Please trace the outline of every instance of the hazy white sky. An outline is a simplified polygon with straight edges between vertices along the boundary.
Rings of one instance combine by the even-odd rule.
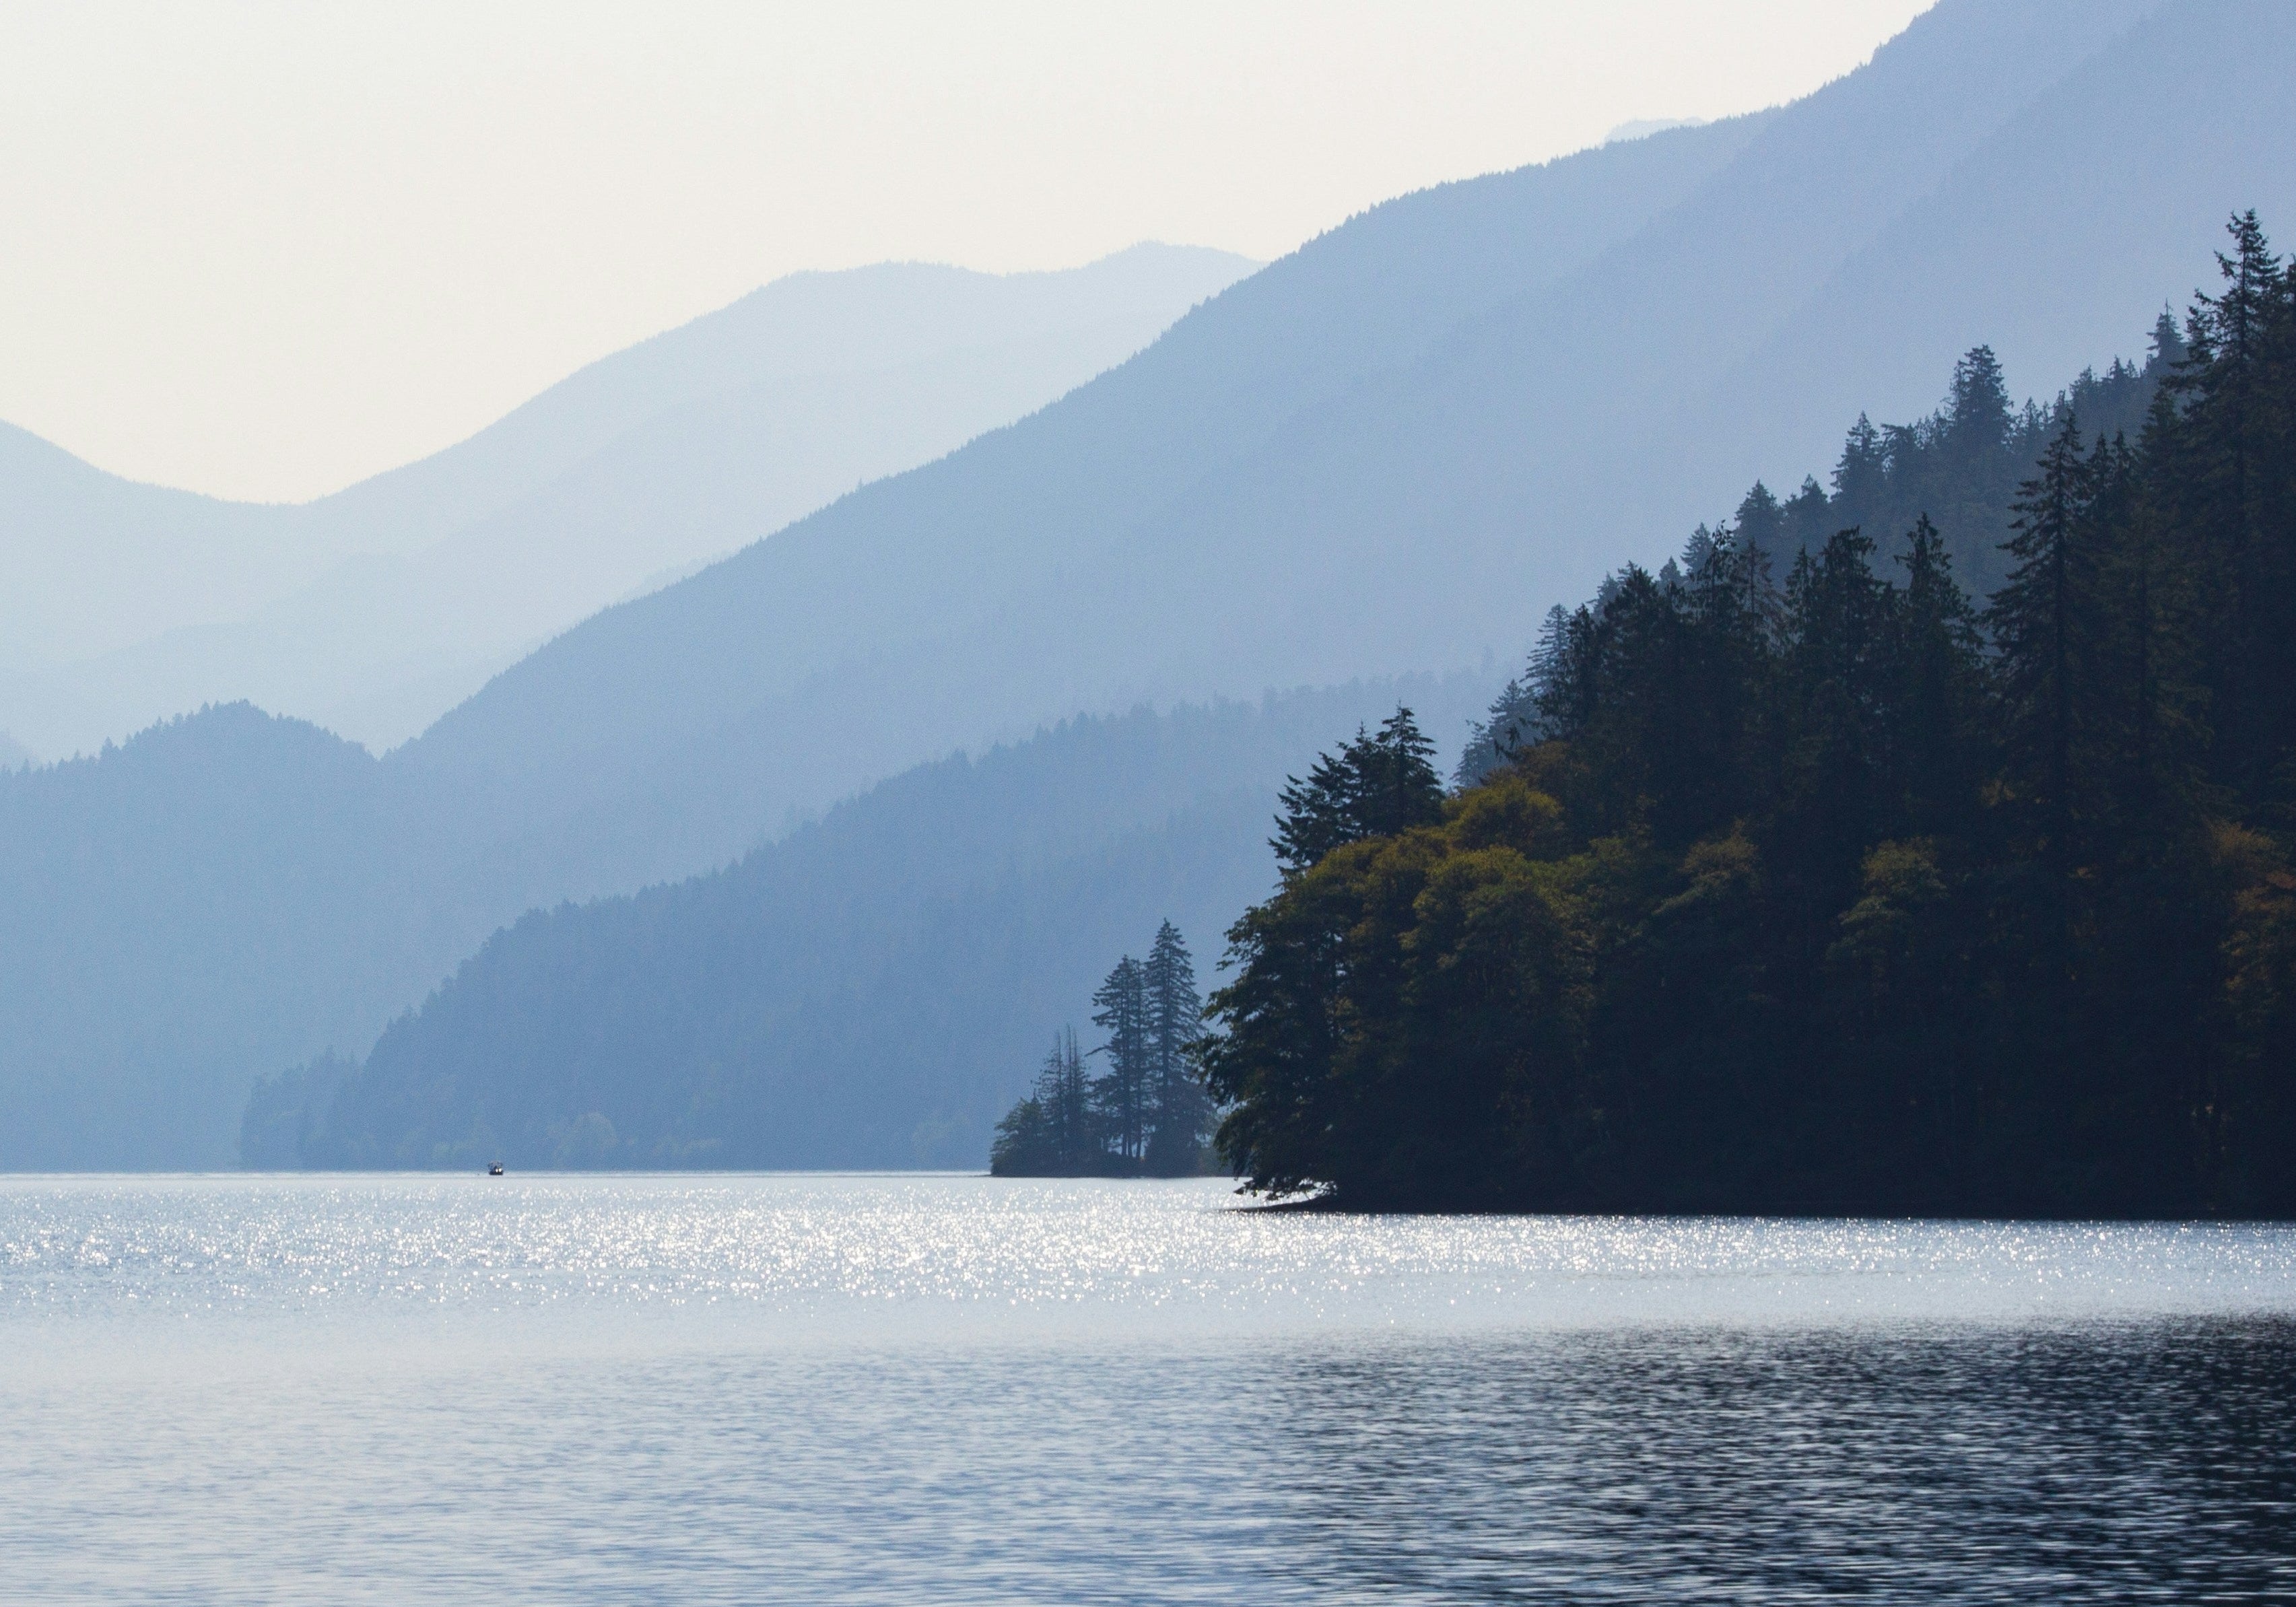
[[[0,4],[0,414],[119,473],[224,495],[283,500],[317,495],[458,439],[583,362],[715,307],[785,271],[909,258],[1001,269],[1072,265],[1147,237],[1275,256],[1374,201],[1431,183],[1531,162],[1592,143],[1629,119],[1719,116],[1787,100],[1855,67],[1930,0],[972,0],[972,4],[608,4],[388,0],[376,4]]]

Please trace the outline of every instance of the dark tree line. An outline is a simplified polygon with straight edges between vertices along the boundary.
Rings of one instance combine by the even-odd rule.
[[[1104,1071],[1089,1076],[1073,1029],[1059,1035],[1030,1091],[998,1124],[991,1155],[991,1173],[1001,1176],[1187,1176],[1201,1171],[1214,1115],[1190,1055],[1201,1027],[1202,1005],[1188,950],[1169,921],[1161,924],[1145,961],[1123,956],[1094,996],[1093,1022],[1108,1036],[1093,1054],[1103,1059]]]
[[[1779,574],[1841,529],[1854,529],[1880,537],[1876,560],[1885,572],[1909,551],[1913,530],[1925,520],[1943,541],[1956,576],[1975,596],[1988,596],[2004,580],[2017,488],[2068,413],[2079,418],[2093,437],[2140,436],[2152,399],[2185,356],[2185,334],[2164,311],[2151,337],[2152,353],[2143,366],[2116,361],[2102,374],[2085,372],[2049,406],[2012,405],[1998,361],[1989,347],[1974,348],[1955,365],[1946,400],[1936,414],[1910,424],[1876,426],[1862,415],[1849,432],[1827,490],[1811,477],[1783,501],[1759,481],[1748,492],[1724,532],[1695,531],[1685,560],[1661,568],[1660,580],[1676,583],[1708,543],[1727,537],[1759,551]],[[1553,653],[1571,611],[1558,605],[1548,611],[1531,676],[1512,682],[1468,742],[1455,778],[1462,786],[1480,779],[1543,730],[1535,684],[1537,665]]]
[[[1763,490],[1657,575],[1629,567],[1583,608],[1551,613],[1527,676],[1500,700],[1447,796],[1406,713],[1328,759],[1283,799],[1278,893],[1237,922],[1202,1054],[1225,1157],[1253,1189],[1368,1206],[2130,1215],[2296,1213],[2296,282],[2250,215],[2234,220],[2221,287],[2156,335],[2151,364],[2086,377],[2050,408],[2011,412],[1989,352],[1971,354],[1939,418],[1906,432],[1854,431],[1834,483],[1780,505]]]

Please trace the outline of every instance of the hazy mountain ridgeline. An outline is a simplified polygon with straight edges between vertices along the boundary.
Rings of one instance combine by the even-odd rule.
[[[2212,0],[2173,5],[1947,3],[1849,78],[1792,107],[1403,198],[1353,220],[1192,314],[1144,355],[1029,420],[922,471],[872,487],[672,589],[598,617],[504,675],[410,748],[405,762],[452,781],[488,831],[523,844],[538,886],[668,876],[732,852],[739,822],[835,796],[950,739],[980,740],[1059,711],[1464,661],[1519,649],[1517,599],[1591,586],[1616,547],[1726,510],[1754,471],[1820,465],[1860,406],[1902,417],[1931,403],[1940,366],[1980,338],[2061,376],[2109,358],[2208,258],[2160,217],[2271,200],[2296,187],[2296,157],[2226,107],[2274,103],[2296,61],[2296,21],[2277,7]],[[2134,119],[2147,125],[2147,179],[2071,230],[2146,288],[2034,301],[2021,279],[2057,272],[2062,203],[2046,185],[1993,234],[1900,241],[1913,265],[1879,280],[1857,266],[1915,209],[1989,197],[1997,168],[2042,184],[2031,146],[2103,162]],[[1880,396],[1860,396],[1855,369],[1824,372],[1824,431],[1807,432],[1748,362],[1793,335],[1801,315],[1869,282],[1871,323],[1970,329],[1916,359],[1893,353]],[[2105,67],[2144,90],[2106,100],[2059,88]],[[676,812],[658,805],[663,775],[703,778]]]
[[[2213,274],[2197,248],[2236,209],[2282,217],[2296,199],[2296,156],[2274,133],[2291,111],[2290,63],[2296,55],[2296,10],[2265,0],[2172,0],[2154,6],[2113,47],[2090,54],[2002,122],[1931,191],[1892,219],[1830,275],[1823,287],[1708,393],[1654,424],[1653,435],[1692,455],[1702,473],[1742,473],[1743,427],[1707,430],[1717,398],[1759,396],[1762,432],[1817,447],[1857,407],[1893,418],[1909,416],[1931,381],[1932,354],[1989,341],[2021,385],[2045,384],[2106,357],[2098,332],[2120,332],[2185,299]],[[1776,461],[1783,469],[1804,462],[1800,450]]]
[[[992,736],[1093,701],[1105,706],[1168,691],[1162,677],[1109,668],[1136,662],[1144,636],[1201,661],[1218,645],[1126,603],[1077,619],[1086,597],[1063,586],[1078,562],[1218,463],[1252,455],[1304,406],[1416,355],[1445,330],[1510,294],[1524,275],[1545,281],[1588,263],[1605,244],[1693,189],[1733,148],[1727,136],[1714,152],[1650,142],[1581,161],[1424,193],[1360,217],[1185,318],[1148,352],[1045,412],[922,471],[874,486],[667,593],[605,612],[512,669],[398,757],[411,769],[447,777],[494,832],[533,843],[563,833],[582,845],[582,863],[536,867],[539,881],[604,870],[606,887],[680,873],[725,857],[742,821],[819,803],[912,761],[958,729]],[[1238,593],[1278,608],[1286,581],[1247,543],[1215,566]],[[663,772],[695,780],[676,818],[631,797]],[[1188,682],[1253,685],[1191,672]],[[740,801],[715,820],[716,798]],[[981,684],[1010,678],[1011,697]]]
[[[887,782],[726,871],[630,896],[531,914],[492,939],[417,1011],[390,1024],[359,1070],[331,1061],[259,1089],[247,1113],[244,1155],[251,1165],[422,1167],[507,1159],[521,1165],[972,1166],[1055,1025],[1081,1016],[1110,959],[1167,917],[1203,942],[1268,882],[1263,840],[1279,783],[1324,736],[1413,700],[1458,732],[1491,684],[1480,675],[1366,685],[1241,704],[1073,719],[1017,745],[926,765]]]
[[[0,718],[39,752],[70,751],[41,700],[18,693],[32,673],[71,658],[114,650],[189,620],[228,618],[313,577],[344,554],[291,529],[283,511],[228,503],[187,492],[135,484],[102,472],[20,429],[0,422],[0,557],[6,580],[0,589]]]
[[[370,754],[322,731],[239,705],[169,722],[96,758],[0,775],[0,1168],[160,1168],[218,1164],[228,1159],[229,1109],[242,1099],[254,1067],[283,1064],[374,1029],[378,999],[405,998],[428,983],[442,963],[421,865],[408,851]]]
[[[17,582],[0,609],[0,712],[42,750],[68,753],[201,703],[249,698],[381,747],[409,737],[521,652],[594,610],[759,537],[866,480],[931,460],[1054,398],[1145,345],[1174,318],[1254,266],[1225,252],[1148,244],[1070,272],[995,275],[927,265],[894,265],[780,279],[721,310],[587,366],[458,446],[303,507],[253,507],[124,484],[17,431],[0,442],[0,530]]]

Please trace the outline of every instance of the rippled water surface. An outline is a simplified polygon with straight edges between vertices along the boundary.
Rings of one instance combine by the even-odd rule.
[[[68,1602],[2070,1602],[2296,1599],[2296,1230],[2259,1227],[1308,1217],[1239,1211],[1220,1185],[1014,1183],[968,1177],[0,1178],[0,1598]]]

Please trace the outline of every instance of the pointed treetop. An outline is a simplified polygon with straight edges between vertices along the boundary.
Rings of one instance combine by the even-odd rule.
[[[1945,409],[1945,428],[1948,438],[1961,448],[1997,448],[2007,444],[2014,414],[1997,356],[1988,345],[1979,345],[1964,355],[1956,365]]]

